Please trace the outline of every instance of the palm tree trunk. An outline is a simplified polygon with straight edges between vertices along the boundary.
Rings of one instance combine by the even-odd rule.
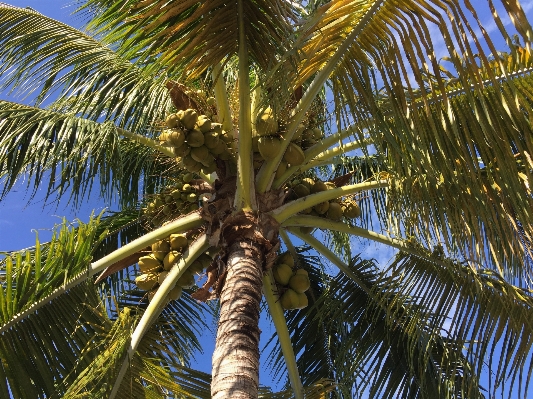
[[[212,360],[212,368],[213,376],[211,388],[211,395],[213,399],[225,399],[229,398],[240,399],[254,399],[258,398],[259,372],[259,339],[260,331],[258,326],[260,309],[260,302],[262,295],[262,269],[263,257],[261,247],[256,243],[250,240],[243,240],[234,242],[230,247],[228,256],[226,280],[220,296],[220,316],[216,340],[216,344]]]

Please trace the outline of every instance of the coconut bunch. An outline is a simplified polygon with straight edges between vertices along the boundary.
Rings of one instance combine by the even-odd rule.
[[[302,309],[308,306],[308,299],[305,293],[310,287],[310,282],[307,271],[303,269],[294,269],[294,260],[291,254],[287,252],[277,257],[273,271],[273,275],[277,285],[277,289],[280,294],[280,302],[283,308],[288,310],[297,309]]]
[[[232,155],[228,145],[233,139],[222,128],[221,123],[215,123],[206,115],[199,115],[194,109],[186,109],[170,115],[166,119],[165,123],[167,127],[158,138],[161,145],[173,148],[173,151],[177,158],[179,163],[189,172],[197,172],[201,171],[205,174],[209,174],[217,170],[216,159],[227,160],[231,159]]]
[[[139,289],[147,291],[149,300],[151,300],[167,276],[170,270],[179,260],[183,253],[194,239],[194,237],[188,238],[186,234],[171,234],[168,238],[152,244],[150,253],[139,258],[138,264],[141,274],[135,278],[135,283]],[[189,267],[178,280],[175,286],[169,293],[166,302],[179,299],[184,288],[192,288],[195,284],[195,274],[200,274],[212,263],[212,257],[205,253],[199,256]]]
[[[172,215],[188,213],[198,209],[200,197],[194,184],[190,184],[195,176],[190,172],[181,175],[178,181],[174,184],[165,188],[159,193],[154,195],[143,211],[153,219],[159,216],[172,216]]]
[[[257,116],[252,141],[252,145],[254,153],[254,168],[258,169],[264,161],[272,159],[280,153],[282,145],[284,139],[282,133],[284,129],[278,121],[270,107]],[[299,131],[294,134],[295,138],[290,142],[284,154],[276,173],[276,178],[282,175],[288,166],[295,166],[300,165],[304,162],[305,156],[301,147],[297,144],[300,140],[303,130]]]

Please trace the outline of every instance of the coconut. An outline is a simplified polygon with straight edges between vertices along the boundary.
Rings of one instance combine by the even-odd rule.
[[[195,283],[194,275],[189,270],[185,270],[181,277],[178,280],[176,284],[177,285],[184,288],[191,288]]]
[[[283,263],[289,265],[291,268],[295,266],[294,258],[293,257],[290,252],[286,252],[281,254],[276,258],[276,262],[279,264]]]
[[[324,202],[318,204],[313,207],[313,208],[317,213],[321,215],[326,213],[328,211],[329,207],[329,203],[328,201],[324,201]]]
[[[171,191],[171,196],[172,196],[174,200],[179,200],[181,197],[181,193],[178,189]]]
[[[182,162],[185,167],[189,170],[191,170],[188,168],[193,168],[197,163],[197,162],[190,154],[182,158]]]
[[[217,169],[217,167],[216,162],[212,162],[211,164],[207,166],[203,166],[201,169],[202,173],[203,173],[206,175],[208,175],[216,171]]]
[[[292,166],[299,165],[300,165],[304,162],[305,158],[304,152],[302,150],[299,146],[294,143],[290,142],[288,146],[283,158],[286,162]]]
[[[186,156],[190,153],[191,148],[186,142],[179,147],[177,147],[173,148],[173,152],[176,157],[180,157],[182,158]]]
[[[226,161],[230,159],[231,159],[232,156],[230,152],[226,148],[226,150],[219,154],[218,153],[218,158],[220,158],[222,160]]]
[[[158,283],[161,285],[167,276],[169,272],[170,271],[162,271],[158,276]]]
[[[152,273],[146,273],[148,274],[143,274],[136,277],[135,279],[135,283],[139,289],[144,290],[150,290],[156,285],[158,281],[158,277],[156,274]]]
[[[204,134],[198,129],[192,129],[194,130],[190,130],[186,136],[186,139],[189,146],[194,147],[199,147],[203,145],[205,140],[204,138]]]
[[[195,161],[203,163],[204,160],[208,158],[209,154],[209,150],[206,146],[202,145],[202,146],[192,148],[191,151],[190,155]]]
[[[222,154],[222,153],[228,149],[227,145],[223,140],[219,140],[217,146],[211,149],[210,149],[213,154],[218,155]]]
[[[168,128],[174,128],[178,126],[180,121],[179,116],[175,114],[171,114],[166,118],[165,123]]]
[[[300,303],[298,295],[295,291],[289,288],[280,298],[280,302],[283,308],[288,310],[295,309],[299,306]]]
[[[202,254],[201,254],[198,259],[202,264],[202,270],[207,268],[211,265],[212,261],[212,258],[206,253]]]
[[[174,130],[166,129],[158,136],[158,140],[160,144],[160,145],[168,147],[170,144],[168,141],[169,134],[170,135],[173,131]]]
[[[304,185],[302,184],[298,184],[293,187],[292,188],[292,189],[294,192],[299,198],[309,195],[310,193],[309,189]]]
[[[312,178],[307,177],[303,179],[302,178],[301,184],[305,185],[311,191],[312,188],[315,182]]]
[[[311,189],[311,193],[315,193],[325,191],[327,191],[328,188],[326,184],[323,182],[319,180],[314,183]]]
[[[147,256],[140,257],[138,263],[141,272],[146,273],[150,272],[155,271],[161,268],[161,263],[158,259],[154,254],[151,254]]]
[[[215,106],[216,105],[216,101],[215,97],[208,97],[206,100],[207,105],[211,106]]]
[[[262,114],[258,115],[256,122],[256,131],[259,136],[271,135],[277,132],[278,128],[278,123],[273,113],[272,109],[269,106]]]
[[[323,132],[318,128],[316,127],[312,129],[312,138],[317,141],[322,139],[324,136]]]
[[[330,182],[325,182],[325,184],[327,188],[327,190],[337,189],[336,188],[338,187],[334,184],[336,183]]]
[[[191,203],[196,203],[198,201],[198,197],[196,193],[189,193],[187,196],[187,201]]]
[[[314,133],[312,129],[305,129],[302,134],[302,140],[310,140],[314,138]]]
[[[217,123],[212,123],[211,126],[211,130],[221,135],[223,134],[222,125],[223,124]]]
[[[256,153],[260,152],[259,151],[259,147],[258,143],[260,138],[260,136],[253,136],[252,139],[252,151]]]
[[[361,214],[361,210],[358,204],[354,201],[349,201],[345,206],[343,210],[343,213],[345,217],[350,218],[356,218],[360,216]]]
[[[263,158],[268,160],[274,158],[280,153],[282,144],[281,140],[277,137],[273,136],[261,136],[258,141],[258,149]]]
[[[200,162],[203,166],[201,167],[204,168],[209,167],[215,164],[215,160],[214,156],[210,153],[208,153],[206,157]]]
[[[181,255],[181,253],[175,250],[173,250],[168,253],[163,261],[163,264],[164,270],[170,270],[173,265],[177,262]]]
[[[220,140],[219,135],[219,133],[212,131],[208,131],[208,132],[204,134],[204,144],[207,148],[212,149],[216,148]]]
[[[297,128],[293,136],[291,141],[296,141],[300,139],[305,129],[305,125],[304,125],[300,123]]]
[[[300,273],[296,273],[291,277],[288,283],[289,287],[293,289],[294,291],[298,293],[302,293],[308,290],[310,286],[310,282],[309,277],[305,274]]]
[[[211,130],[212,121],[205,115],[200,115],[197,120],[196,124],[198,128],[202,133],[206,133],[210,130]]]
[[[195,110],[191,109],[184,110],[181,119],[181,121],[184,127],[188,130],[193,129],[198,119],[198,116]]]
[[[176,129],[174,129],[168,134],[166,139],[168,144],[173,147],[180,147],[184,144],[185,140],[185,134],[182,130]]]
[[[190,183],[190,182],[193,178],[193,174],[191,173],[185,173],[181,178],[182,182],[185,183]]]
[[[329,208],[327,212],[327,217],[330,219],[335,220],[339,220],[343,217],[343,213],[341,205],[336,202],[330,202]]]
[[[167,204],[163,207],[162,212],[163,214],[167,216],[171,215],[173,212],[173,206],[169,204]]]
[[[302,309],[308,306],[308,299],[306,294],[304,293],[298,293],[298,303],[299,303],[296,309]]]
[[[274,267],[273,274],[275,280],[280,284],[284,286],[288,284],[290,279],[293,274],[293,270],[292,270],[291,266],[288,265],[284,263],[281,263]]]
[[[177,300],[181,297],[183,289],[180,286],[176,285],[175,287],[171,289],[167,295],[167,301],[176,300]]]
[[[281,160],[276,171],[275,176],[276,179],[281,177],[285,172],[287,168],[287,164],[285,161]]]
[[[170,237],[170,246],[173,250],[177,250],[185,247],[188,245],[188,241],[185,235],[186,234],[171,234]]]

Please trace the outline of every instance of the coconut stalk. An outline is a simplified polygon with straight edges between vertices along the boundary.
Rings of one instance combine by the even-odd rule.
[[[131,336],[131,341],[125,357],[109,398],[114,399],[117,394],[123,379],[139,345],[143,337],[156,319],[160,314],[166,304],[166,298],[168,294],[174,287],[178,280],[192,263],[204,252],[209,248],[209,241],[207,236],[204,234],[194,241],[183,254],[177,263],[172,266],[167,276],[159,287],[156,292]]]
[[[229,134],[233,134],[233,128],[231,112],[223,75],[222,69],[219,63],[213,67],[212,76],[214,83],[214,91],[217,108],[218,115],[220,119],[219,120],[222,124],[222,128]]]
[[[173,151],[169,148],[161,145],[156,141],[154,140],[138,134],[130,132],[120,128],[116,128],[118,133],[123,136],[129,139],[137,142],[141,144],[154,149],[158,151],[162,154],[171,158],[177,158]]]

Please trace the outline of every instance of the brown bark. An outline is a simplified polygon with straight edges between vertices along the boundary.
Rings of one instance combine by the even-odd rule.
[[[257,243],[251,240],[242,239],[234,242],[229,249],[226,272],[226,279],[220,297],[220,316],[216,340],[216,345],[212,360],[212,371],[211,398],[216,399],[225,399],[229,398],[242,399],[258,398],[259,372],[259,338],[260,332],[258,325],[262,292],[262,268],[263,258],[261,246]]]

